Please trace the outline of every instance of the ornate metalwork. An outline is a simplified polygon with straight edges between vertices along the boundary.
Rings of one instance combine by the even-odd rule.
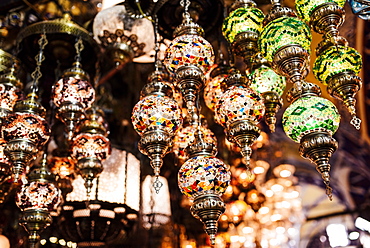
[[[351,7],[354,14],[363,19],[368,21],[369,19],[370,21],[370,1],[366,0],[349,0],[349,3]]]
[[[337,37],[339,32],[338,28],[343,24],[345,16],[345,12],[343,8],[342,8],[337,4],[333,2],[328,2],[321,5],[314,9],[311,16],[309,24],[313,29],[317,33],[324,34],[329,37]]]
[[[225,204],[219,196],[215,194],[205,194],[199,196],[194,199],[194,202],[190,209],[193,216],[199,219],[204,223],[206,232],[209,236],[213,246],[215,243],[215,237],[217,232],[218,226],[217,222],[219,218],[226,208]]]

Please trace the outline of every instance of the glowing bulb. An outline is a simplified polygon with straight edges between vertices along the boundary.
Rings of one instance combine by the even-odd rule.
[[[283,170],[280,172],[280,176],[284,178],[290,177],[292,175],[291,171],[287,170]]]
[[[273,214],[270,218],[270,220],[274,222],[282,219],[282,215],[280,214]]]
[[[271,190],[267,190],[265,193],[265,196],[268,197],[272,197],[274,194],[275,193]]]
[[[244,227],[242,230],[243,233],[245,234],[249,234],[253,233],[254,229],[250,227]]]
[[[254,173],[258,175],[259,174],[261,174],[265,172],[265,169],[262,167],[257,166],[257,168],[256,166],[253,170]]]
[[[269,212],[269,208],[265,206],[263,208],[262,206],[259,210],[259,213],[262,214],[267,214]]]
[[[285,232],[285,228],[283,227],[277,227],[276,230],[277,233],[282,234]]]
[[[282,185],[278,184],[275,184],[271,186],[271,190],[274,192],[279,192],[283,191],[284,187]]]

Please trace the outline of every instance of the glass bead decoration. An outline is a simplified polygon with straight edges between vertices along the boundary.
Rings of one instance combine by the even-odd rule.
[[[234,42],[236,36],[240,33],[250,31],[259,34],[262,28],[262,23],[265,16],[261,10],[257,8],[253,7],[241,7],[231,12],[227,18],[226,17],[223,23],[222,30],[224,36],[230,44]]]
[[[180,108],[175,100],[166,96],[156,95],[149,95],[140,100],[133,108],[132,117],[132,121],[134,128],[138,133],[139,135],[143,135],[147,131],[153,129],[159,128],[163,129],[173,136],[182,124],[182,113]]]
[[[234,122],[244,120],[248,120],[255,124],[257,124],[263,117],[265,110],[264,103],[261,95],[255,91],[251,89],[237,86],[231,86],[220,98],[216,105],[215,119],[217,123],[225,127]]]
[[[66,102],[76,104],[74,103],[79,103],[86,109],[90,108],[95,99],[95,91],[89,81],[73,77],[63,77],[58,80],[55,84],[52,89],[52,98],[56,106],[59,107]]]
[[[101,161],[105,160],[111,152],[111,147],[110,142],[108,138],[101,134],[85,133],[80,133],[73,139],[72,150],[72,154],[71,154],[74,159],[79,160],[85,158],[95,158]]]
[[[258,68],[252,71],[252,72],[249,76],[250,82],[249,87],[255,91],[261,94],[267,92],[276,92],[281,97],[286,87],[286,81],[285,77],[276,74],[274,70],[270,68],[265,66],[262,66]]]
[[[279,49],[288,45],[299,45],[309,53],[310,53],[310,46],[312,38],[311,32],[309,27],[304,22],[297,18],[293,17],[284,16],[274,20],[270,22],[263,28],[259,37],[258,42],[259,49],[264,57],[269,61],[272,62],[275,54]]]
[[[36,181],[32,181],[27,183],[22,186],[16,197],[16,203],[18,207],[22,210],[37,209],[41,209],[49,211],[56,210],[56,207],[59,205],[61,197],[61,191],[52,183]]]
[[[204,89],[204,101],[206,105],[210,110],[215,111],[215,107],[217,102],[222,94],[223,94],[222,85],[223,81],[227,78],[228,74],[222,74],[215,77],[214,77],[209,80],[208,81]]]
[[[346,46],[331,46],[322,52],[315,60],[313,68],[313,72],[316,78],[325,84],[329,80],[334,76],[339,73],[347,71],[351,71],[357,75],[358,75],[362,67],[362,58],[356,49]]]
[[[296,6],[297,15],[304,21],[308,24],[310,22],[310,18],[312,14],[316,8],[329,2],[334,3],[343,8],[346,2],[345,0],[295,0]]]
[[[213,156],[196,156],[191,158],[184,163],[181,167],[178,174],[178,185],[182,193],[187,197],[194,198],[200,195],[210,193],[221,195],[224,193],[230,182],[231,174],[227,165],[223,161]]]
[[[38,115],[30,113],[19,112],[15,112],[7,116],[3,121],[1,129],[1,133],[3,138],[7,141],[18,139],[24,139],[29,141],[33,143],[38,147],[43,146],[48,140],[50,136],[50,130],[47,122],[45,119]]]
[[[167,49],[165,53],[164,64],[170,72],[175,73],[178,68],[185,66],[196,66],[206,73],[214,63],[214,54],[212,46],[207,40],[200,36],[196,35],[185,34],[177,37],[171,42]]]
[[[330,101],[324,98],[316,96],[305,96],[307,97],[302,97],[293,102],[286,110],[283,115],[282,119],[283,129],[288,137],[294,141],[299,143],[302,137],[310,133],[322,131],[330,134],[334,134],[338,128],[340,123],[340,115],[335,105]]]
[[[174,138],[173,151],[174,153],[178,155],[179,159],[186,159],[186,149],[189,145],[193,143],[195,139],[195,134],[198,128],[198,125],[188,125],[190,126],[183,127],[179,129]],[[212,131],[206,127],[200,125],[200,129],[204,136],[203,138],[205,143],[211,143],[216,146],[217,146],[217,141],[216,137]]]

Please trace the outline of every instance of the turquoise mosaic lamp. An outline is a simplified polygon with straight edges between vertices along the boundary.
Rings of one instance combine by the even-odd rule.
[[[308,159],[315,164],[316,168],[321,175],[326,186],[327,194],[330,200],[332,199],[332,190],[329,185],[330,179],[329,173],[330,169],[329,159],[338,147],[337,141],[332,136],[338,129],[340,122],[340,116],[336,107],[332,102],[319,96],[321,92],[318,86],[312,83],[304,82],[300,88],[294,87],[288,92],[287,100],[292,103],[285,111],[282,118],[283,129],[288,137],[300,144],[299,151],[301,156]]]

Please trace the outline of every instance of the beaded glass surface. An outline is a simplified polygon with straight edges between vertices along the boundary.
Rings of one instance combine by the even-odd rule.
[[[299,143],[302,137],[310,133],[314,132],[318,132],[322,131],[330,134],[334,134],[338,128],[340,123],[340,115],[335,105],[330,101],[324,98],[316,96],[305,96],[307,97],[302,97],[293,102],[286,110],[283,115],[282,120],[283,128],[287,136],[297,143]]]
[[[310,48],[312,37],[310,29],[304,22],[297,18],[284,16],[276,19],[268,23],[263,29],[260,35],[258,42],[259,49],[263,55],[268,61],[272,62],[275,54],[279,49],[288,45],[299,45],[309,53],[310,53]]]
[[[28,113],[15,112],[15,113],[9,115],[3,120],[1,128],[1,133],[3,138],[8,142],[14,139],[25,139],[29,141],[34,143],[37,147],[43,146],[48,140],[50,136],[50,130],[47,121],[43,118],[38,115],[34,114]]]
[[[101,134],[80,133],[73,139],[72,150],[72,157],[78,160],[85,158],[95,158],[101,161],[103,161],[108,157],[111,152],[111,147],[110,142],[108,138]]]
[[[140,100],[134,107],[132,114],[132,122],[135,129],[141,136],[147,131],[152,129],[159,128],[163,129],[173,136],[178,129],[182,125],[181,110],[176,101],[171,98],[165,96],[155,95],[150,95]]]
[[[261,10],[257,8],[251,7],[241,7],[231,12],[228,17],[224,19],[222,30],[224,36],[229,43],[233,43],[237,34],[249,31],[259,34],[262,28],[262,23],[265,16]]]
[[[222,87],[221,86],[223,81],[227,78],[228,74],[222,74],[210,79],[207,83],[204,89],[204,101],[207,107],[213,111],[215,111],[215,108],[216,104],[220,97],[223,93]]]
[[[344,0],[296,0],[295,3],[297,14],[299,17],[307,23],[309,23],[312,14],[316,8],[329,2],[335,3],[339,6],[343,8],[346,1]]]
[[[56,106],[59,107],[66,102],[75,103],[79,103],[86,109],[90,108],[95,99],[95,90],[88,81],[79,79],[72,77],[63,77],[55,83],[52,89],[52,98]]]
[[[249,87],[259,93],[271,92],[275,92],[280,96],[282,95],[286,87],[286,81],[285,77],[276,74],[274,70],[268,67],[260,67],[256,69],[249,75],[250,82]]]
[[[56,209],[59,204],[61,200],[61,191],[52,183],[34,181],[23,185],[22,186],[17,194],[16,199],[16,203],[18,207],[22,210],[35,209],[41,209],[51,211]]]
[[[264,103],[262,98],[260,94],[253,90],[249,88],[240,87],[236,86],[231,86],[220,98],[216,105],[215,119],[217,123],[221,124],[225,127],[234,122],[244,120],[248,120],[256,124],[261,120],[264,114],[265,110]]]
[[[17,91],[18,93],[17,87],[14,86],[9,84],[0,84],[0,108],[10,111],[12,111],[15,104],[19,97],[18,96]]]
[[[360,54],[354,48],[346,46],[331,46],[319,55],[316,59],[313,68],[313,72],[316,78],[325,84],[329,80],[334,76],[342,72],[347,71],[351,71],[357,75],[358,75],[362,67],[362,59]]]
[[[197,130],[198,126],[196,125],[191,125],[184,127],[180,128],[174,138],[173,151],[174,153],[178,155],[179,159],[186,159],[186,149],[189,145],[193,143],[195,138],[195,134]],[[203,126],[200,126],[200,129],[204,135],[204,141],[207,143],[211,143],[217,146],[217,141],[216,137],[213,132],[209,129]]]
[[[205,74],[214,63],[214,54],[212,46],[207,40],[200,36],[196,35],[186,35],[186,34],[177,37],[173,40],[167,49],[165,53],[164,65],[170,72],[175,73],[178,68],[185,66],[198,66]]]
[[[224,193],[230,182],[231,174],[227,165],[219,159],[215,157],[211,156],[196,156],[186,161],[181,167],[178,174],[178,184],[181,192],[186,196],[190,197],[194,197],[198,196],[202,194],[212,193],[220,195]]]

